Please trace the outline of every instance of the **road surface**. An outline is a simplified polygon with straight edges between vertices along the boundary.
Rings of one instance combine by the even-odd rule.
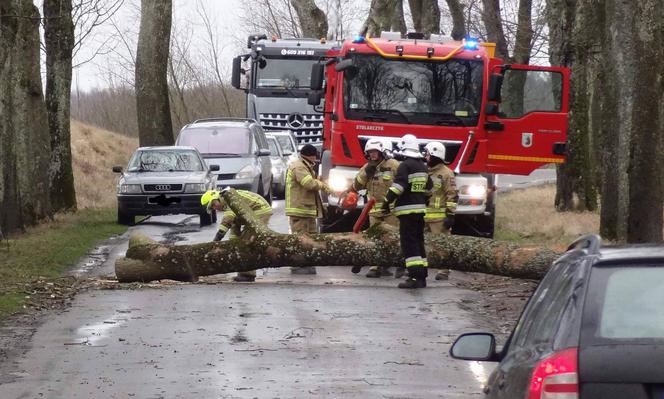
[[[455,337],[462,332],[493,329],[487,321],[469,311],[465,304],[474,302],[480,293],[456,288],[447,282],[430,281],[428,289],[413,291],[397,290],[395,278],[369,279],[340,267],[319,268],[316,276],[292,276],[287,268],[259,271],[256,284],[232,283],[229,276],[210,276],[197,284],[163,283],[144,286],[130,285],[121,290],[92,290],[79,294],[68,309],[46,317],[17,353],[0,364],[0,398],[292,398],[309,397],[354,398],[476,398],[493,365],[452,360],[446,355]],[[129,229],[143,231],[156,240],[178,245],[207,241],[214,237],[215,225],[199,229],[197,217],[177,216],[153,217]],[[100,261],[98,255],[82,262],[72,273],[78,275],[112,276],[114,260],[126,251],[126,235],[97,250],[107,255]],[[276,201],[270,227],[283,233],[289,230],[281,201]],[[19,326],[3,326],[0,333],[6,336]]]

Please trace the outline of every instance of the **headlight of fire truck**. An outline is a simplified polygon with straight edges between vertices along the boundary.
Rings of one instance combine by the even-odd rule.
[[[342,192],[350,188],[351,181],[344,176],[335,172],[334,170],[331,170],[329,176],[328,183],[332,189],[336,192]]]
[[[486,186],[478,184],[472,184],[470,185],[466,185],[459,188],[459,193],[463,195],[467,195],[473,198],[480,198],[482,199],[486,197],[487,191]]]

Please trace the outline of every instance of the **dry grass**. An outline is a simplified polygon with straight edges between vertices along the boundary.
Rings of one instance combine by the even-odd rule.
[[[547,244],[568,244],[580,235],[599,232],[599,214],[591,212],[557,212],[554,207],[555,186],[547,185],[502,194],[499,192],[496,212],[496,234],[497,238],[513,241]]]
[[[119,176],[112,172],[112,166],[117,165],[125,167],[131,155],[138,146],[138,140],[88,125],[72,120],[71,129],[71,144],[76,193],[79,208],[116,208],[116,184]]]

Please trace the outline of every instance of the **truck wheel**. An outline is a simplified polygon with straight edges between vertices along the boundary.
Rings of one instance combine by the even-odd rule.
[[[337,206],[328,206],[325,218],[321,222],[319,232],[326,233],[350,232],[361,213],[361,209],[355,209],[351,211],[345,212]]]
[[[204,212],[200,214],[200,227],[204,227],[210,225],[212,222],[212,216],[206,212]]]
[[[135,219],[134,215],[131,214],[125,211],[121,208],[118,205],[117,216],[117,223],[121,225],[125,225],[129,226],[134,224],[134,219]]]
[[[452,234],[489,238],[493,238],[494,232],[495,213],[492,209],[486,208],[490,215],[457,215],[455,218],[455,223],[452,229]]]

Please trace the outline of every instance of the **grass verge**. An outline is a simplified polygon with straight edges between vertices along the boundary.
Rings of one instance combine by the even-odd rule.
[[[0,243],[0,318],[21,309],[32,293],[34,284],[54,284],[48,280],[57,280],[63,272],[70,268],[98,242],[116,234],[122,234],[127,228],[116,224],[116,210],[109,208],[97,209],[87,208],[74,213],[57,215],[53,220],[30,229],[24,234],[11,237],[9,241]]]

